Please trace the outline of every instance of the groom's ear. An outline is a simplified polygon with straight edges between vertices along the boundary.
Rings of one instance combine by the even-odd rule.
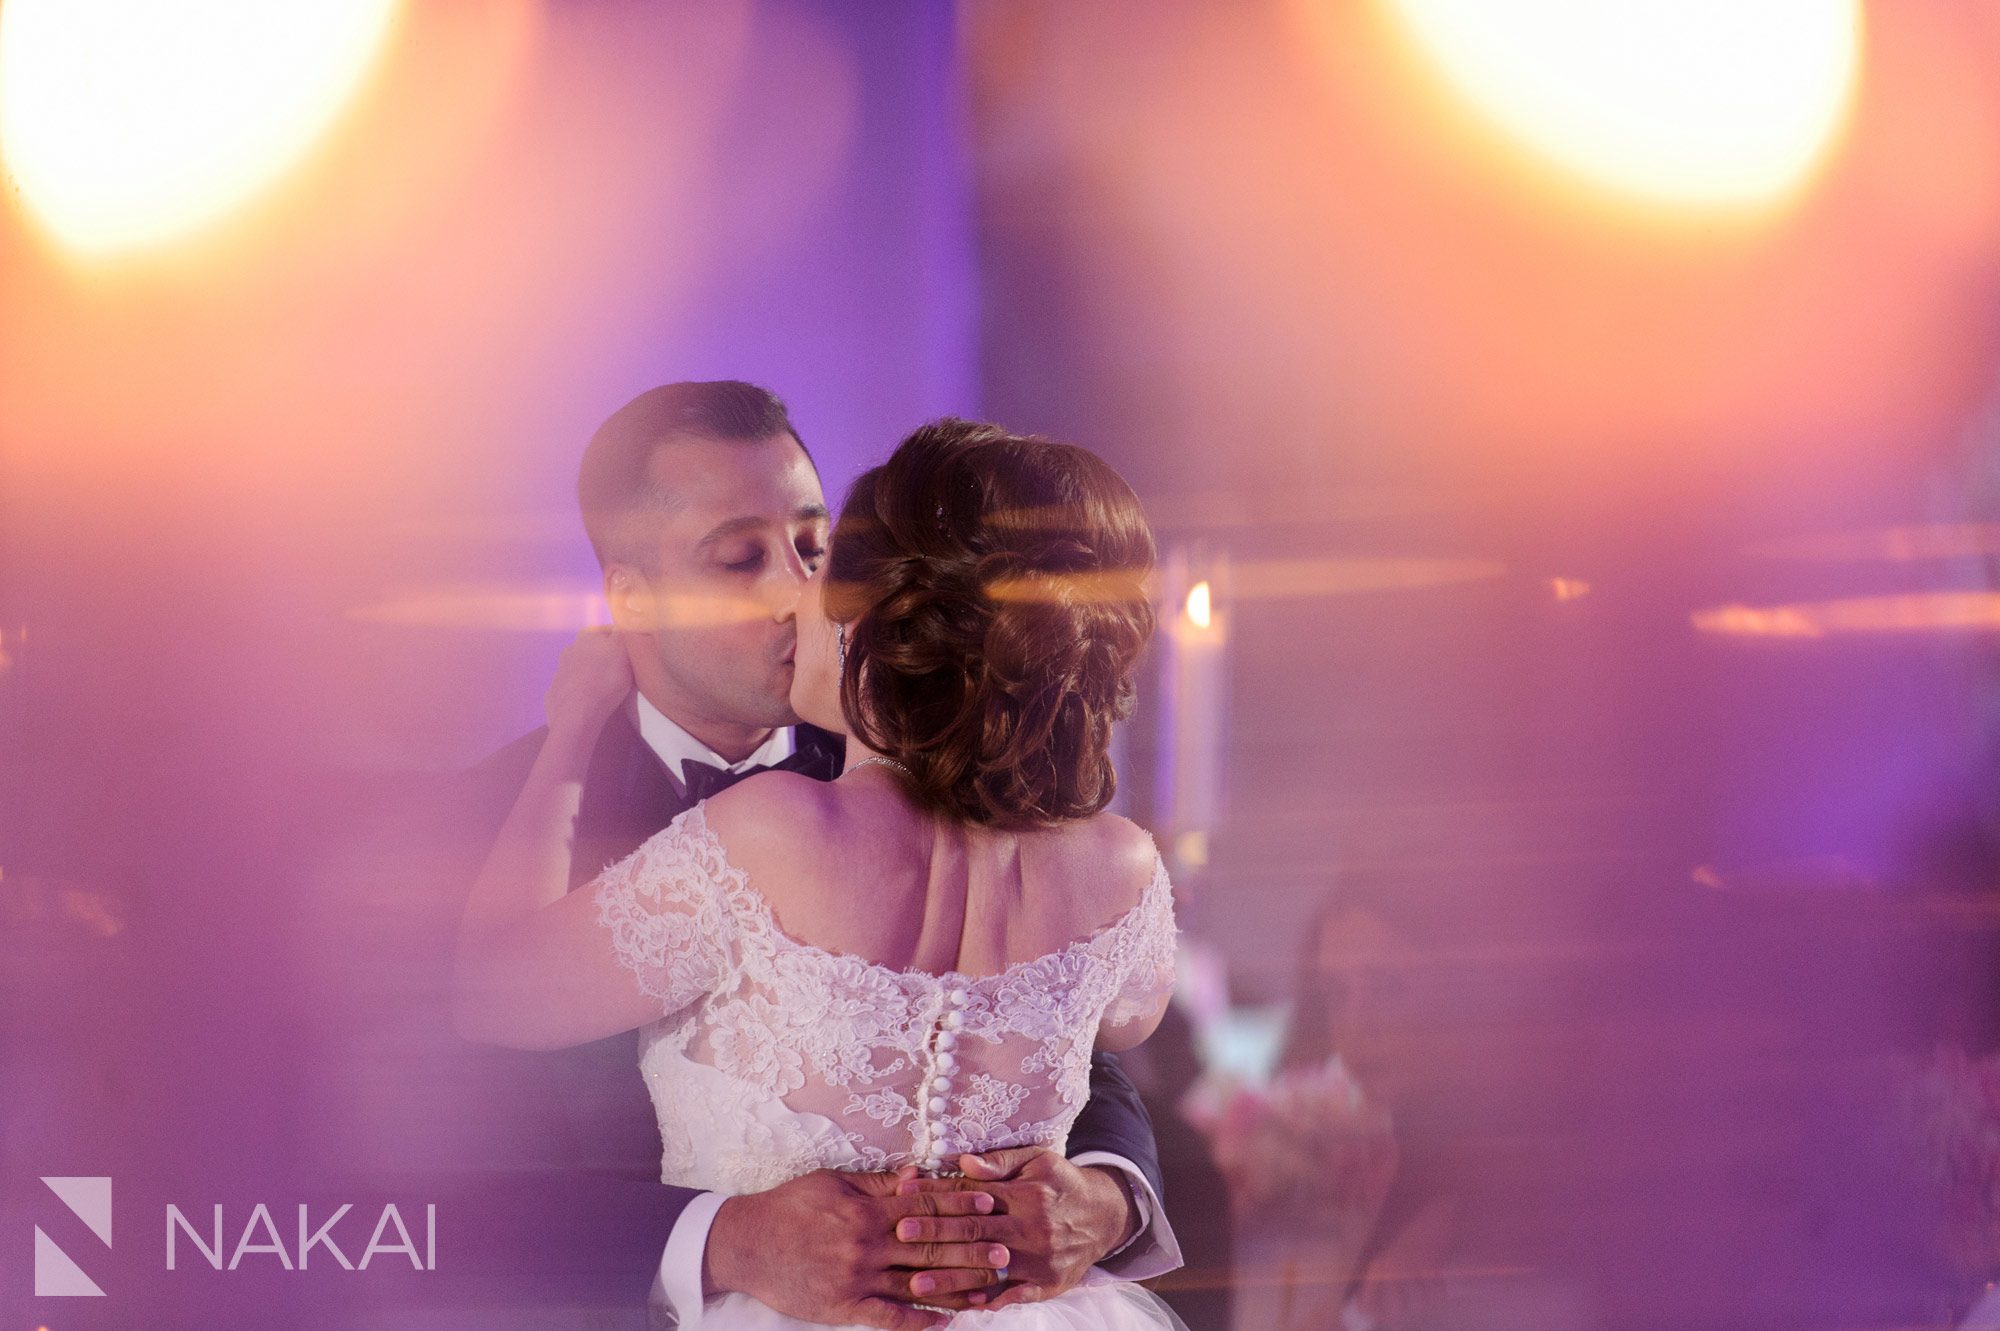
[[[618,629],[628,632],[651,632],[657,625],[657,599],[648,581],[628,566],[614,563],[604,569],[604,592],[613,623]]]

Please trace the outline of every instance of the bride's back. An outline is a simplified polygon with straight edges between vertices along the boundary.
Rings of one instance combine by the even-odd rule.
[[[641,1058],[662,1130],[664,1180],[720,1192],[755,1191],[815,1167],[948,1169],[956,1153],[1030,1144],[1060,1148],[1087,1096],[1092,1048],[1122,1048],[1150,1033],[1173,986],[1174,927],[1170,884],[1142,832],[1103,814],[1040,831],[1006,833],[951,824],[918,812],[886,777],[869,770],[830,785],[781,774],[758,777],[694,808],[600,878],[594,895],[618,957],[660,1001],[661,1019],[645,1030]],[[1137,864],[1152,865],[1134,892]]]
[[[1158,866],[1151,837],[1125,818],[1104,812],[1052,826],[1008,830],[951,819],[911,804],[888,767],[871,764],[830,785],[784,774],[757,777],[711,803],[710,821],[750,885],[768,902],[780,928],[795,941],[897,970],[988,976],[1059,950],[1111,923],[1136,905]]]

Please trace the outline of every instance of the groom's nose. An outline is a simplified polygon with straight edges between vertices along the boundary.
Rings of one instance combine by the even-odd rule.
[[[773,618],[780,622],[789,622],[795,618],[800,592],[800,586],[794,583],[788,594],[774,595],[771,601],[771,607]]]
[[[760,590],[774,617],[782,622],[791,619],[811,572],[794,550],[781,565],[773,568],[760,584]]]

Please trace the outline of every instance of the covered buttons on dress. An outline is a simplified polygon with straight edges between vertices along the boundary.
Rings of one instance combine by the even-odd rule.
[[[941,994],[942,1009],[938,1018],[934,1044],[935,1073],[928,1081],[929,1098],[924,1103],[931,1119],[923,1128],[922,1165],[926,1170],[937,1171],[942,1167],[945,1157],[957,1151],[956,1144],[937,1120],[948,1110],[953,1073],[957,1070],[957,1057],[954,1051],[964,1024],[963,1009],[971,995],[963,985],[953,985]]]

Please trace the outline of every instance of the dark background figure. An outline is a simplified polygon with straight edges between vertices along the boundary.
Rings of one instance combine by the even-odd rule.
[[[1336,1061],[1360,1092],[1365,1105],[1385,1118],[1387,1187],[1364,1203],[1367,1213],[1352,1236],[1327,1248],[1345,1261],[1345,1268],[1312,1273],[1328,1287],[1324,1305],[1382,1331],[1431,1324],[1442,1306],[1444,1285],[1461,1259],[1468,1197],[1484,1184],[1476,1157],[1482,1121],[1466,1113],[1475,1066],[1456,1062],[1450,1039],[1455,1026],[1438,1002],[1435,979],[1452,963],[1436,930],[1425,931],[1422,912],[1433,898],[1410,873],[1348,872],[1325,894],[1301,936],[1297,988],[1278,1057],[1276,1079],[1315,1075]]]
[[[1185,1263],[1184,1268],[1149,1283],[1193,1331],[1227,1331],[1232,1326],[1235,1273],[1235,1226],[1226,1200],[1227,1188],[1208,1141],[1183,1113],[1182,1100],[1204,1071],[1193,1026],[1178,1001],[1170,1004],[1157,1029],[1145,1043],[1124,1055],[1121,1061],[1137,1087],[1154,1130],[1162,1175]]]

